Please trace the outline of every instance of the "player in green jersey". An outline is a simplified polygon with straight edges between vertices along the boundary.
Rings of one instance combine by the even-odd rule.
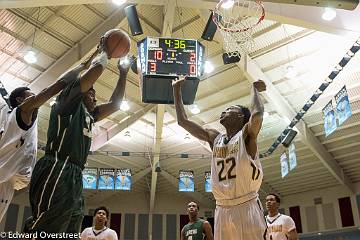
[[[79,233],[83,217],[82,174],[90,148],[92,136],[92,123],[102,120],[119,109],[124,94],[127,74],[130,65],[126,66],[118,65],[120,76],[109,102],[96,106],[95,90],[93,86],[106,67],[108,56],[101,42],[98,53],[92,61],[90,67],[83,75],[79,74],[85,67],[79,66],[63,76],[70,84],[61,92],[51,110],[49,122],[47,145],[45,151],[45,156],[38,161],[34,169],[30,184],[30,201],[33,217],[26,222],[25,230],[30,232],[67,233]]]
[[[199,207],[197,203],[193,202],[190,202],[187,207],[187,211],[189,218],[189,223],[183,227],[183,228],[181,232],[181,240],[203,240],[205,235],[206,239],[207,240],[213,240],[212,228],[209,222],[198,218]]]

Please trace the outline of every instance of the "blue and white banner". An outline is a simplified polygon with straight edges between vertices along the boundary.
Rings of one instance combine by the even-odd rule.
[[[323,111],[324,125],[325,134],[326,138],[328,136],[336,130],[337,126],[335,114],[335,112],[333,108],[332,101],[331,101],[323,108],[322,113]]]
[[[193,171],[184,170],[180,170],[179,173],[179,191],[182,192],[194,192],[194,175]]]
[[[282,178],[284,178],[287,174],[288,176],[289,171],[288,160],[286,154],[286,152],[284,152],[280,157],[281,173]]]
[[[115,169],[103,168],[101,168],[99,172],[99,180],[98,189],[101,189],[114,190],[115,180]]]
[[[352,112],[350,102],[349,100],[347,91],[345,86],[335,95],[336,107],[338,120],[338,124],[339,126],[343,124],[346,120],[352,116]]]
[[[291,171],[296,168],[297,164],[297,160],[296,155],[295,146],[293,143],[289,146],[288,150],[289,158],[290,171]]]
[[[212,192],[212,186],[211,177],[211,173],[212,172],[209,171],[205,172],[205,192]]]
[[[131,190],[132,181],[132,177],[131,170],[129,169],[117,169],[116,174],[115,190]]]
[[[98,171],[97,168],[85,168],[82,173],[83,189],[96,189],[97,187],[97,180],[98,174],[97,176]]]

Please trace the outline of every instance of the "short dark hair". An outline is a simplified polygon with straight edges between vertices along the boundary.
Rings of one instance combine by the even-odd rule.
[[[268,195],[268,196],[271,195],[275,197],[276,202],[280,204],[280,198],[277,194],[271,193],[269,194]]]
[[[30,90],[30,88],[26,87],[19,87],[15,89],[11,92],[11,93],[9,97],[10,106],[13,108],[19,107],[18,106],[19,104],[16,98],[19,97],[24,97],[24,92],[28,90]]]
[[[246,107],[241,105],[237,105],[235,106],[239,107],[244,115],[244,124],[246,124],[249,120],[251,116],[251,112],[250,112],[249,108]]]
[[[103,210],[106,212],[106,216],[108,219],[109,215],[109,211],[105,206],[101,206],[97,208],[96,208],[94,212],[94,217],[96,215],[98,211]]]

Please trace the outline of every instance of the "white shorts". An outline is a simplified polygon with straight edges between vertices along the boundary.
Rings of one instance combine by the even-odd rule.
[[[6,213],[7,210],[10,204],[14,194],[14,190],[12,184],[8,181],[9,182],[0,183],[0,221],[1,223],[2,219]]]
[[[215,219],[214,240],[263,240],[266,232],[266,224],[264,215],[262,207],[260,201],[256,198],[254,199],[242,204],[234,206],[216,206],[215,215]]]

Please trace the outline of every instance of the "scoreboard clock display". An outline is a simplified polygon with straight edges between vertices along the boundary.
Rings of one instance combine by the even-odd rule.
[[[151,37],[147,37],[138,43],[138,50],[137,71],[140,76],[140,85],[142,93],[142,101],[148,103],[154,103],[171,104],[173,103],[172,80],[181,75],[189,76],[182,88],[182,95],[184,104],[192,104],[194,101],[200,77],[203,75],[204,65],[204,54],[205,50],[203,45],[196,40],[188,39],[165,38]]]
[[[139,43],[139,53],[141,66],[141,70],[144,75],[172,76],[185,75],[192,77],[199,78],[203,73],[204,51],[203,45],[196,40],[186,39],[160,38],[148,37]]]

